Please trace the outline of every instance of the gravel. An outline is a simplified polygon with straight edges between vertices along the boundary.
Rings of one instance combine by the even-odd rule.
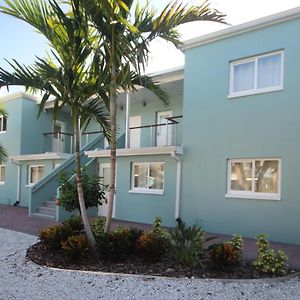
[[[39,266],[25,259],[26,248],[37,241],[35,236],[29,235],[0,228],[0,300],[19,299],[25,300],[40,299],[46,300],[51,299],[152,299],[255,299],[300,299],[300,281],[297,277],[286,281],[256,281],[240,282],[236,281],[228,282],[209,280],[160,278],[141,276],[111,274],[57,270]]]

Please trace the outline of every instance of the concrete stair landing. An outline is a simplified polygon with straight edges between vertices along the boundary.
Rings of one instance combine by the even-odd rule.
[[[31,214],[32,217],[40,218],[50,220],[56,220],[56,197],[52,195],[52,199],[48,201],[45,201],[43,206],[37,208],[37,212]]]

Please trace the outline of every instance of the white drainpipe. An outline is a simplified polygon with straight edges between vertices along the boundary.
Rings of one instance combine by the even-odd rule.
[[[180,216],[180,211],[181,193],[181,178],[182,164],[182,160],[176,154],[174,150],[172,153],[171,151],[171,157],[174,158],[177,162],[176,182],[176,190],[175,209],[175,219],[179,218]]]
[[[130,106],[130,97],[129,92],[126,92],[126,110],[125,123],[126,121],[125,128],[125,148],[129,148],[130,131],[129,126],[129,122]]]
[[[12,159],[11,158],[11,163],[17,166],[17,189],[16,200],[16,204],[19,204],[20,202],[21,186],[20,182],[21,180],[21,164]]]

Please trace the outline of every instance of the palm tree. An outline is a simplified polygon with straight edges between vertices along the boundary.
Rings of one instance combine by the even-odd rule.
[[[1,164],[6,161],[7,157],[7,152],[5,148],[1,145],[0,146],[0,162]],[[1,105],[0,107],[0,115],[4,117],[5,119],[7,116],[7,114],[5,110]],[[0,88],[1,90],[1,86],[0,84]]]
[[[79,141],[80,135],[80,124],[87,124],[92,118],[100,123],[107,136],[109,131],[109,121],[105,102],[108,103],[106,87],[106,75],[105,64],[98,61],[96,74],[93,62],[92,48],[89,46],[91,37],[86,17],[78,0],[64,2],[64,9],[68,8],[66,14],[55,0],[47,2],[43,0],[20,0],[10,1],[6,0],[7,7],[0,7],[0,11],[17,18],[29,24],[46,37],[51,47],[51,55],[46,58],[37,58],[34,64],[30,66],[24,66],[14,60],[9,63],[14,72],[10,72],[0,68],[0,84],[8,86],[13,85],[21,85],[32,91],[40,90],[43,94],[39,115],[42,111],[48,98],[54,99],[54,119],[56,118],[58,111],[64,107],[68,107],[71,113],[74,137],[75,151],[75,165],[77,184],[77,189],[81,214],[87,238],[91,246],[95,247],[95,242],[87,216],[82,188]]]
[[[121,87],[125,90],[133,90],[136,83],[143,85],[147,82],[148,86],[158,90],[151,80],[145,76],[140,80],[143,69],[147,62],[150,42],[157,38],[161,38],[170,42],[177,46],[181,45],[180,44],[178,31],[175,29],[178,25],[193,21],[207,21],[224,22],[224,15],[213,9],[211,9],[209,4],[206,0],[199,6],[193,6],[187,7],[177,1],[173,1],[166,6],[159,15],[158,13],[149,7],[149,2],[142,8],[138,3],[133,7],[133,0],[85,0],[85,8],[93,25],[98,33],[98,52],[101,57],[104,57],[109,65],[110,77],[109,99],[110,103],[111,139],[110,141],[111,153],[111,165],[110,188],[108,200],[108,213],[105,228],[106,232],[110,230],[115,190],[116,154],[116,101],[118,89]],[[162,100],[166,102],[166,95],[160,94]],[[134,11],[133,15],[130,13]]]

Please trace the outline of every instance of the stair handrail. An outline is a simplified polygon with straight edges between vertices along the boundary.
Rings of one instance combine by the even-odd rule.
[[[72,154],[68,159],[59,166],[53,170],[39,181],[32,186],[31,187],[31,191],[34,192],[41,188],[47,182],[54,177],[66,167],[72,163],[75,159],[75,154]],[[101,135],[92,140],[92,141],[80,149],[80,156],[86,151],[94,145],[103,139],[105,138],[103,137],[105,136]]]

